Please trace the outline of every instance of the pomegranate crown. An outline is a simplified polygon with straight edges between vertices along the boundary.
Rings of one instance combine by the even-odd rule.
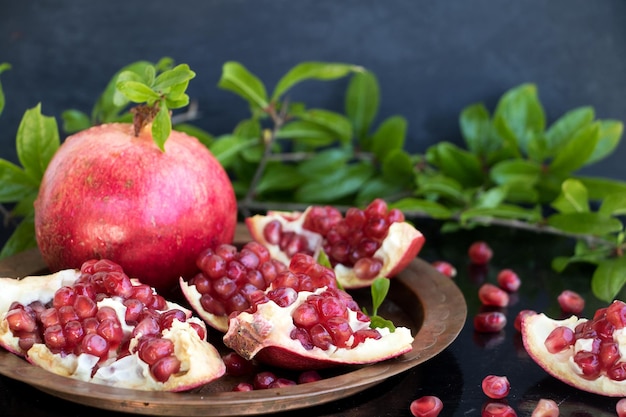
[[[156,145],[163,151],[164,145],[170,134],[172,127],[170,110],[183,107],[189,104],[189,96],[185,93],[190,80],[196,75],[187,64],[181,64],[171,68],[163,68],[159,66],[148,65],[142,73],[127,70],[120,73],[116,81],[116,89],[113,100],[116,105],[123,106],[131,102],[139,104],[131,110],[134,116],[133,122],[136,136],[147,126],[151,125],[151,134]]]

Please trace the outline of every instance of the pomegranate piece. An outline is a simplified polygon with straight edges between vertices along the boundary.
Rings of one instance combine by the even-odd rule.
[[[471,264],[482,265],[487,264],[493,256],[493,252],[490,246],[486,242],[482,241],[477,241],[472,243],[468,249],[468,253],[470,260]]]
[[[541,398],[538,402],[531,415],[531,417],[559,417],[559,408],[557,404],[554,400],[549,399],[545,399]]]
[[[510,388],[510,384],[508,378],[505,376],[487,375],[482,381],[481,386],[484,394],[493,399],[500,399],[505,398],[509,394]]]
[[[85,262],[80,270],[65,270],[46,276],[32,276],[18,280],[6,278],[0,279],[0,286],[7,297],[16,301],[10,304],[13,308],[9,310],[0,304],[0,316],[5,324],[0,323],[0,345],[8,350],[24,357],[30,362],[52,372],[96,383],[134,389],[175,391],[186,390],[211,381],[224,373],[225,366],[215,348],[206,341],[206,327],[200,319],[191,316],[191,312],[176,304],[168,302],[151,288],[146,287],[152,292],[148,306],[133,296],[148,300],[144,285],[127,277],[119,265],[107,260]],[[23,307],[21,300],[32,300],[34,296],[40,299]]]
[[[371,363],[398,356],[411,350],[413,338],[406,327],[397,327],[393,333],[385,328],[371,329],[368,317],[362,314],[358,305],[349,294],[339,289],[323,287],[312,292],[306,291],[298,291],[296,301],[284,307],[273,301],[258,303],[249,310],[230,316],[228,330],[223,339],[224,343],[244,358],[250,360],[254,358],[272,365],[294,370],[311,370],[345,364],[360,364]]]
[[[509,269],[502,269],[498,274],[496,278],[499,287],[508,292],[514,292],[518,290],[521,285],[521,280],[517,274],[513,270]]]
[[[591,321],[574,315],[564,320],[554,320],[543,314],[530,315],[522,321],[522,339],[526,350],[536,363],[556,378],[582,390],[607,396],[622,397],[626,396],[626,388],[621,381],[626,380],[626,362],[623,362],[621,356],[626,340],[624,329],[618,329],[606,318],[610,308],[604,308],[597,310]]]
[[[478,295],[480,300],[483,305],[489,306],[504,307],[508,306],[509,302],[509,296],[507,292],[498,287],[494,285],[489,283],[485,283],[479,288]]]
[[[506,326],[507,320],[505,314],[499,311],[489,311],[487,312],[483,312],[477,313],[474,317],[474,329],[479,332],[486,333],[496,333],[500,331]]]
[[[304,253],[317,257],[322,249],[327,255],[341,286],[346,289],[363,287],[371,285],[372,280],[380,276],[393,277],[408,265],[417,255],[424,243],[424,236],[406,221],[401,211],[388,208],[385,200],[375,199],[365,209],[349,208],[344,217],[336,208],[329,206],[310,206],[303,212],[269,212],[265,215],[257,215],[246,219],[246,224],[254,240],[269,248],[272,257],[286,263],[297,253]]]
[[[429,395],[418,398],[412,401],[409,407],[412,415],[416,417],[437,417],[443,409],[443,404],[440,398],[436,396]]]
[[[450,278],[452,278],[456,276],[457,275],[457,271],[455,267],[447,261],[443,261],[439,260],[440,261],[433,261],[431,264],[435,269],[444,275]]]
[[[483,408],[481,413],[481,417],[517,417],[517,414],[513,408],[507,404],[496,402],[488,402]]]
[[[528,316],[532,315],[537,314],[537,312],[533,310],[527,309],[522,309],[516,316],[514,322],[514,328],[519,332],[521,332],[522,321]]]
[[[570,313],[576,315],[581,314],[584,309],[585,301],[582,296],[575,292],[570,290],[563,290],[557,298],[559,305],[564,313]]]

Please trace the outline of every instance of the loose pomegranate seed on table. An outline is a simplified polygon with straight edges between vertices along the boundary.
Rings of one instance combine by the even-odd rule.
[[[618,400],[616,404],[616,412],[618,417],[626,417],[626,398],[621,398],[623,399]]]
[[[541,398],[538,402],[531,415],[531,417],[559,417],[559,408],[557,404],[554,400]]]
[[[410,410],[411,414],[415,417],[436,417],[440,414],[443,409],[443,403],[439,397],[431,395],[426,395],[428,396],[423,396],[414,400],[410,404]]]
[[[471,263],[478,265],[482,265],[486,264],[490,261],[493,256],[493,251],[487,243],[483,241],[477,241],[472,243],[468,249],[468,253]]]
[[[481,413],[481,417],[517,417],[517,413],[515,411],[510,405],[502,403],[496,402],[490,402],[485,405]]]
[[[571,290],[564,290],[558,295],[557,300],[559,305],[564,313],[570,313],[576,315],[580,315],[584,309],[585,305],[585,301],[583,297],[579,294]]]
[[[456,276],[457,275],[457,271],[455,267],[447,261],[443,261],[439,260],[440,261],[433,261],[431,264],[434,268],[446,276],[452,278]]]
[[[505,326],[507,322],[506,315],[499,311],[489,311],[485,312],[481,312],[476,314],[473,321],[474,325],[474,329],[479,332],[488,333],[495,333],[501,331]]]
[[[480,300],[483,305],[489,306],[504,307],[508,306],[509,302],[509,296],[507,292],[500,288],[490,283],[485,283],[479,288],[478,295]]]
[[[482,380],[481,387],[484,394],[493,399],[500,399],[505,398],[509,394],[510,388],[510,384],[508,379],[506,376],[488,375]]]
[[[498,274],[496,278],[499,287],[506,291],[511,292],[519,291],[518,290],[521,285],[521,280],[517,274],[513,270],[509,269],[502,269]]]

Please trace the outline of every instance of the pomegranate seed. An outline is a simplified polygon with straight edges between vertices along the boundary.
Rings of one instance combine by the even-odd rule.
[[[496,279],[498,283],[499,287],[506,291],[510,292],[514,292],[518,290],[521,285],[521,281],[519,277],[513,270],[509,269],[502,269],[498,274]]]
[[[514,321],[514,327],[518,332],[521,331],[522,322],[526,317],[537,314],[537,312],[533,310],[528,309],[524,309],[519,312],[516,316],[516,317]]]
[[[161,358],[172,355],[174,352],[174,344],[170,339],[150,337],[139,346],[138,353],[140,359],[149,365],[153,365]]]
[[[150,366],[150,370],[155,379],[160,382],[166,382],[170,377],[172,375],[179,372],[181,364],[180,360],[174,356],[168,356],[160,358],[156,363]]]
[[[617,363],[607,370],[607,375],[611,380],[618,381],[622,381],[626,380],[626,362],[617,362]]]
[[[372,339],[377,340],[381,338],[382,336],[378,330],[370,328],[363,329],[356,331],[353,335],[354,339],[352,347],[354,347],[363,342],[367,339]]]
[[[123,338],[123,331],[119,322],[117,319],[106,319],[100,322],[96,330],[97,334],[103,337],[111,347],[117,347],[121,342]]]
[[[280,388],[298,385],[295,381],[284,378],[277,378],[276,380],[271,383],[271,384],[267,387],[271,389],[274,388]]]
[[[456,268],[453,265],[446,261],[435,261],[430,264],[435,268],[435,269],[444,275],[450,278],[452,278],[456,276],[457,272]]]
[[[616,329],[620,329],[626,327],[626,304],[622,301],[617,300],[607,307],[606,312],[606,318]]]
[[[67,306],[63,306],[58,309],[58,314],[59,320],[61,325],[65,325],[68,322],[74,320],[79,320],[79,318],[75,311],[73,307],[69,305],[65,305]]]
[[[495,399],[500,399],[505,398],[508,394],[510,390],[510,384],[507,377],[505,376],[487,375],[483,380],[481,386],[484,393],[489,397]]]
[[[575,340],[574,332],[569,328],[565,326],[560,326],[552,330],[544,342],[545,347],[550,353],[554,354],[562,351],[568,348],[574,344]]]
[[[478,295],[480,300],[483,305],[489,306],[504,307],[508,306],[509,302],[509,296],[507,292],[498,287],[494,285],[489,283],[485,283],[479,288]]]
[[[626,398],[621,398],[616,404],[616,410],[618,417],[626,417]]]
[[[76,296],[75,291],[71,287],[65,286],[60,288],[55,292],[53,300],[53,307],[58,308],[65,306],[73,306]]]
[[[57,308],[48,308],[41,313],[39,318],[45,328],[50,327],[54,325],[60,324]]]
[[[507,321],[505,316],[502,312],[496,311],[491,311],[489,312],[485,312],[477,313],[474,318],[474,327],[476,331],[480,332],[489,333],[493,333],[501,331],[505,326]]]
[[[159,326],[159,322],[155,317],[147,316],[142,319],[135,327],[132,332],[132,337],[141,336],[147,336],[159,334],[161,330]]]
[[[386,216],[387,212],[387,204],[384,199],[376,198],[366,207],[365,212],[366,216],[375,216],[382,217]]]
[[[76,299],[74,303],[73,308],[77,315],[81,320],[90,317],[95,317],[98,309],[95,301],[91,298],[85,295],[77,295]]]
[[[170,329],[174,320],[178,320],[179,322],[183,323],[187,321],[187,314],[179,309],[174,309],[163,312],[160,317],[159,323],[161,329]]]
[[[99,322],[101,322],[107,319],[114,320],[118,320],[117,314],[116,310],[112,307],[108,306],[103,306],[98,309],[98,310],[96,314],[96,318],[97,318]]]
[[[206,327],[198,323],[194,322],[189,322],[189,324],[195,331],[198,335],[198,337],[202,340],[206,340],[207,335],[206,331]]]
[[[24,351],[28,351],[34,344],[39,343],[43,343],[39,332],[36,331],[31,333],[20,333],[18,345],[20,349]]]
[[[361,258],[354,264],[353,269],[356,276],[361,279],[368,279],[372,280],[378,277],[383,265],[381,261],[377,259],[373,258]]]
[[[102,358],[107,354],[109,350],[109,346],[107,342],[103,337],[96,333],[89,333],[91,334],[86,334],[81,343],[81,348],[83,352]]]
[[[603,342],[600,347],[599,356],[600,361],[602,369],[609,369],[619,360],[621,356],[618,343],[613,341],[609,342]]]
[[[325,327],[331,335],[332,339],[332,344],[340,348],[345,348],[349,346],[348,341],[353,333],[348,320],[342,317],[330,317],[325,323]]]
[[[412,415],[416,417],[437,417],[443,409],[443,404],[440,398],[436,397],[438,396],[427,395],[412,401],[409,408]]]
[[[314,382],[318,381],[322,379],[321,375],[317,371],[313,370],[308,370],[310,371],[305,371],[301,373],[298,377],[298,381],[297,379],[298,384],[302,384],[307,383]]]
[[[600,375],[601,369],[600,361],[597,354],[591,352],[585,351],[578,351],[574,356],[573,361],[580,367],[582,372],[585,377],[593,379]]]
[[[516,413],[512,407],[506,404],[497,402],[488,402],[484,407],[481,414],[481,417],[517,417]]]
[[[66,343],[68,347],[72,347],[80,345],[81,342],[85,334],[82,324],[78,321],[70,321],[65,324],[63,331],[66,338]]]
[[[236,353],[234,352],[230,352],[222,357],[222,358],[226,367],[227,374],[234,376],[240,376],[252,373],[254,369],[254,364],[250,361],[245,359]]]
[[[272,372],[268,371],[264,371],[256,374],[253,379],[253,385],[255,389],[268,389],[271,384],[277,379],[276,375]]]
[[[317,323],[309,330],[310,338],[312,343],[316,346],[324,350],[327,350],[333,342],[332,336],[330,334],[321,323]]]
[[[559,408],[557,404],[554,400],[546,399],[541,398],[538,402],[535,408],[532,413],[531,417],[559,417]]]
[[[8,323],[9,329],[13,332],[30,332],[34,331],[36,326],[36,322],[35,318],[24,309],[15,308],[8,311],[5,317]]]
[[[585,302],[582,296],[575,292],[570,290],[565,290],[561,292],[557,298],[559,305],[564,313],[570,313],[576,315],[580,315],[584,309]]]
[[[491,259],[493,255],[493,251],[487,243],[483,241],[476,241],[469,246],[468,253],[471,263],[481,265],[487,264]]]
[[[297,326],[305,328],[310,328],[315,324],[319,322],[319,317],[316,307],[308,303],[303,303],[296,308],[293,312],[292,315],[294,323]]]
[[[50,349],[54,351],[63,349],[66,345],[66,341],[62,326],[59,324],[58,324],[48,327],[44,331],[44,339],[45,343]]]
[[[144,304],[136,298],[132,298],[130,299],[124,300],[123,304],[126,308],[125,313],[125,323],[129,325],[136,325],[139,319],[140,315],[144,308]]]
[[[289,306],[295,302],[297,298],[297,291],[292,288],[286,287],[281,287],[274,290],[269,291],[267,295],[271,300],[281,307],[285,307]]]
[[[252,391],[254,390],[254,386],[252,384],[245,382],[239,382],[232,390],[232,391],[237,392],[245,392]]]

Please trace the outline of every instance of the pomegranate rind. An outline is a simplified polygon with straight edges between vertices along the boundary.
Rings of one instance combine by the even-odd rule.
[[[195,285],[189,285],[189,283],[181,277],[179,283],[182,292],[187,301],[199,317],[206,323],[223,334],[228,330],[228,316],[221,316],[210,313],[204,309],[200,302],[201,295],[196,289]]]
[[[402,271],[420,252],[425,242],[425,238],[422,233],[408,222],[396,222],[389,225],[389,230],[379,249],[375,252],[374,257],[383,260],[383,265],[378,276],[392,278]],[[272,257],[285,263],[289,264],[289,257],[280,248],[277,244],[271,244],[264,238],[263,231],[266,225],[272,221],[277,220],[281,223],[284,231],[291,231],[303,235],[307,238],[308,248],[316,259],[320,252],[324,239],[321,235],[303,228],[306,217],[313,207],[311,206],[303,212],[268,211],[266,215],[255,215],[245,219],[246,225],[252,238],[267,247]],[[357,277],[352,268],[341,264],[338,264],[333,268],[338,282],[344,289],[355,289],[371,286],[372,280],[365,280]]]
[[[223,337],[224,344],[248,360],[255,358],[265,363],[287,369],[302,370],[327,368],[342,365],[368,364],[390,359],[411,351],[413,339],[410,329],[398,326],[393,333],[386,328],[377,328],[383,337],[379,339],[367,339],[352,349],[331,346],[327,351],[314,346],[311,350],[305,349],[299,341],[292,339],[289,335],[294,327],[292,313],[309,295],[322,292],[325,288],[311,292],[303,291],[298,293],[298,299],[288,307],[281,307],[272,301],[257,305],[256,313],[242,312],[230,317],[227,333]],[[370,323],[360,322],[351,319],[351,325],[368,327]]]
[[[36,343],[26,352],[19,347],[19,338],[13,335],[9,328],[5,317],[11,303],[17,301],[25,305],[37,300],[46,303],[51,301],[57,289],[65,285],[72,285],[80,276],[80,270],[62,270],[54,274],[38,276],[30,276],[20,279],[0,278],[0,286],[3,290],[0,294],[0,345],[9,351],[25,358],[31,363],[55,374],[98,384],[147,391],[185,391],[210,382],[225,374],[225,366],[217,349],[207,341],[201,338],[190,323],[194,323],[205,328],[204,322],[196,317],[191,317],[192,311],[169,300],[165,310],[178,309],[187,314],[187,319],[184,323],[174,319],[170,328],[162,331],[162,337],[174,341],[174,354],[181,363],[180,371],[164,382],[157,381],[150,372],[147,364],[141,360],[136,352],[118,359],[112,352],[106,361],[99,364],[99,358],[86,353],[61,355],[53,353],[44,343]],[[132,332],[133,327],[126,324],[124,318],[125,308],[120,297],[110,297],[97,302],[99,307],[106,305],[115,309],[125,334]],[[141,335],[137,335],[129,341],[131,349],[136,345]],[[98,370],[92,376],[92,370],[98,363]],[[139,281],[132,279],[133,285],[138,285]]]
[[[602,374],[595,379],[588,379],[584,377],[578,366],[573,362],[574,346],[555,354],[549,353],[544,343],[551,331],[560,326],[565,326],[573,330],[578,324],[586,322],[588,319],[572,316],[563,320],[552,319],[541,313],[524,317],[521,324],[522,337],[524,346],[526,350],[536,363],[552,376],[567,384],[584,391],[601,395],[613,397],[626,397],[626,381],[615,381]],[[620,351],[626,344],[626,332],[619,330],[614,333],[614,337],[620,346]]]

